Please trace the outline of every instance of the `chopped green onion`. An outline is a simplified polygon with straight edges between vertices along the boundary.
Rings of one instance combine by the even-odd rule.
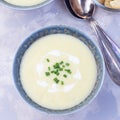
[[[64,83],[65,82],[61,81],[61,85],[64,85]]]
[[[65,62],[61,61],[60,64],[63,64]]]
[[[46,76],[50,76],[50,73],[49,72],[45,72]]]
[[[63,68],[59,68],[59,71],[63,71]]]
[[[57,63],[53,65],[54,69],[60,68],[59,63]]]
[[[48,71],[45,72],[46,77],[47,76],[54,75],[55,77],[53,80],[56,84],[61,83],[59,84],[64,85],[64,81],[60,80],[58,79],[60,78],[57,78],[61,73],[65,79],[66,78],[69,76],[67,75],[72,73],[70,69],[65,69],[69,67],[67,66],[70,66],[70,63],[62,61],[59,62],[57,62],[51,66],[48,66]],[[47,57],[46,60],[47,62],[51,62],[50,61]]]
[[[52,79],[58,84],[59,83],[59,79],[57,78]]]
[[[59,73],[57,68],[54,72],[54,74],[55,74]]]
[[[51,73],[54,73],[54,71],[51,71]]]
[[[59,76],[59,73],[56,73],[57,76]]]
[[[65,69],[66,72],[70,74],[72,73],[70,69]]]
[[[68,75],[64,74],[63,77],[67,78],[67,76]]]
[[[63,69],[65,66],[66,65],[62,65]]]
[[[46,61],[49,62],[51,61],[47,58]]]
[[[50,71],[50,67],[48,67],[49,72]]]
[[[64,65],[68,66],[71,64],[67,63]]]

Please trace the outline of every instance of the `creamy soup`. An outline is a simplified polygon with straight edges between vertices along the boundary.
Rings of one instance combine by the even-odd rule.
[[[42,106],[47,108],[60,110],[72,107],[78,104],[86,98],[90,93],[93,88],[94,84],[95,84],[97,72],[96,67],[96,63],[93,55],[87,46],[82,42],[78,39],[69,35],[59,34],[52,34],[54,35],[49,35],[45,37],[41,38],[32,44],[25,53],[22,60],[20,70],[21,81],[24,89],[28,95],[33,101]]]
[[[17,5],[20,6],[30,6],[39,4],[45,1],[48,1],[46,0],[3,0],[11,4]]]

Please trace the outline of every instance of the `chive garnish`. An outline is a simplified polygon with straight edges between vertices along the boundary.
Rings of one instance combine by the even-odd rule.
[[[52,65],[53,66],[48,66],[48,68],[46,72],[45,73],[46,77],[47,76],[53,75],[54,79],[53,77],[53,81],[57,84],[61,83],[59,84],[64,85],[64,81],[59,79],[58,77],[60,74],[60,77],[64,77],[64,79],[68,77],[68,75],[72,73],[71,69],[69,69],[70,63],[63,61],[59,61],[61,62],[57,62]],[[45,61],[50,62],[50,59],[48,58],[45,59],[47,60]]]
[[[49,72],[50,71],[50,67],[48,67]]]
[[[71,64],[67,63],[64,65],[68,66]]]
[[[45,72],[46,76],[50,76],[50,73],[49,72]]]
[[[59,68],[59,71],[63,71],[63,68]]]
[[[63,64],[65,62],[61,61],[60,64]]]
[[[62,65],[63,68],[65,68],[65,65]]]
[[[72,73],[70,69],[65,69],[66,72],[70,74]]]
[[[61,85],[64,85],[64,83],[65,82],[61,81]]]
[[[57,78],[52,79],[58,84],[59,83],[59,79]]]
[[[59,73],[56,73],[57,76],[59,76]]]
[[[54,71],[51,71],[51,73],[54,73]]]
[[[46,61],[49,62],[51,61],[47,58]]]
[[[54,74],[58,75],[57,74],[58,72],[59,74],[58,69],[57,69],[54,71]]]
[[[67,78],[67,75],[65,74],[62,76],[65,78]]]

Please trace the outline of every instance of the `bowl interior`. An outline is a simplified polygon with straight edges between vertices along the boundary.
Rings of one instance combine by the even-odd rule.
[[[12,4],[7,2],[3,0],[1,0],[0,3],[9,7],[14,8],[12,9],[25,10],[29,10],[36,9],[45,5],[53,1],[54,0],[46,0],[38,4],[30,6],[21,6]]]
[[[30,104],[36,108],[40,110],[48,113],[59,114],[63,114],[72,112],[81,108],[92,101],[92,99],[96,96],[100,89],[103,82],[105,68],[104,67],[104,61],[100,51],[96,45],[87,37],[82,33],[72,28],[71,28],[64,26],[53,26],[51,27],[45,28],[34,33],[29,37],[25,40],[18,50],[15,57],[13,71],[14,80],[17,88],[20,93],[25,100]],[[95,58],[97,66],[97,77],[96,82],[92,91],[89,95],[84,101],[77,105],[71,108],[62,110],[54,110],[46,108],[43,107],[39,105],[33,101],[32,100],[26,93],[23,88],[21,83],[20,76],[20,66],[22,58],[25,52],[30,46],[33,43],[39,39],[37,38],[40,38],[47,35],[52,34],[59,34],[57,33],[62,34],[67,34],[75,37],[79,39],[85,43],[89,48],[93,54]]]

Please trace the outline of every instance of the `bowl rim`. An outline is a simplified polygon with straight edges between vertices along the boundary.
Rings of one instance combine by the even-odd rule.
[[[105,10],[113,12],[120,12],[120,9],[114,9],[106,7],[97,0],[94,0],[95,4],[101,8],[103,8]]]
[[[103,84],[104,79],[105,75],[105,66],[104,59],[102,53],[99,48],[97,44],[94,42],[87,36],[82,32],[72,27],[70,27],[63,25],[51,25],[53,26],[46,27],[38,30],[32,33],[32,34],[27,37],[26,38],[22,43],[17,50],[17,51],[14,58],[13,65],[13,77],[14,83],[18,91],[18,92],[26,102],[27,103],[40,111],[43,112],[50,114],[57,115],[65,115],[70,114],[82,109],[92,102],[95,99],[99,92]],[[53,29],[54,28],[66,29],[71,30],[78,33],[83,37],[90,41],[95,47],[98,52],[100,57],[102,61],[101,60],[102,72],[102,77],[99,84],[98,83],[97,90],[96,89],[95,94],[87,101],[84,100],[86,103],[82,105],[77,107],[77,105],[76,105],[70,108],[61,110],[56,110],[47,108],[36,103],[32,100],[29,96],[25,97],[25,94],[27,95],[27,93],[25,93],[24,96],[22,92],[23,91],[25,92],[21,82],[20,83],[20,78],[17,78],[15,77],[16,73],[16,63],[18,55],[18,54],[23,47],[28,41],[29,43],[29,39],[36,34],[45,30],[49,29]],[[91,96],[92,90],[91,93],[85,98],[88,98],[90,94]],[[25,54],[25,51],[32,45],[28,45],[30,46],[24,51]],[[34,40],[32,44],[38,39]],[[19,88],[19,86],[21,83],[21,88]],[[28,99],[29,97],[30,101],[29,103]],[[21,58],[22,60],[22,58],[24,54],[23,54]],[[19,65],[20,67],[20,63],[21,63],[20,61]],[[70,111],[68,110],[73,109]],[[66,34],[64,33],[63,33],[61,34]],[[16,82],[19,81],[19,83]],[[81,101],[80,103],[78,105],[80,105]],[[38,38],[40,38],[39,36]],[[21,90],[22,88],[22,91]]]
[[[40,8],[48,4],[53,1],[55,0],[46,0],[41,3],[35,4],[37,5],[27,6],[21,6],[12,4],[7,2],[8,1],[1,0],[0,3],[2,5],[12,9],[19,10],[32,10]]]

